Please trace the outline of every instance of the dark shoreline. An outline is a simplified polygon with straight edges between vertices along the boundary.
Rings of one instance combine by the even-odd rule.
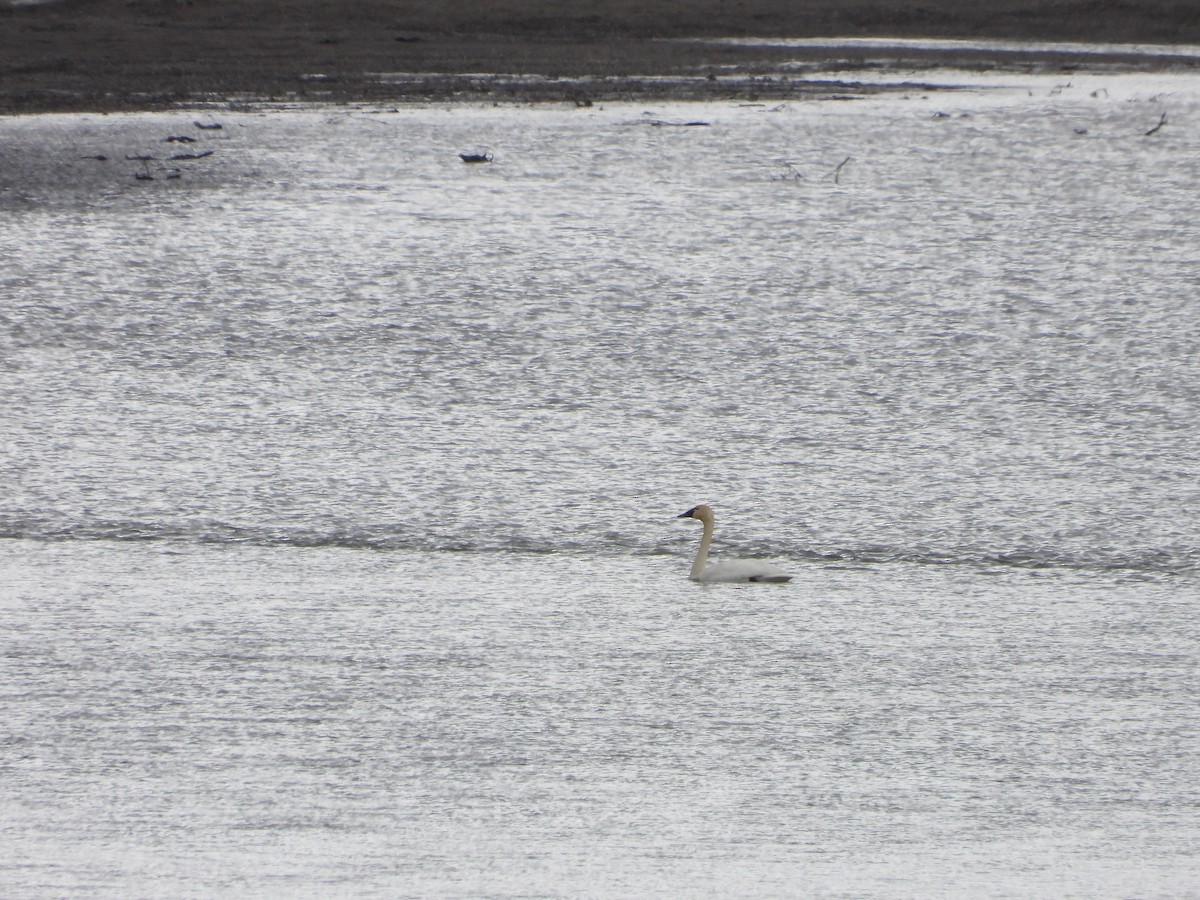
[[[726,45],[681,38],[842,36],[1165,44],[1200,44],[1200,10],[1187,0],[1143,0],[1136,7],[1102,0],[993,0],[986,8],[956,0],[698,0],[559,2],[552,0],[399,0],[357,3],[351,8],[309,0],[69,0],[14,7],[0,0],[0,113],[170,108],[182,104],[261,100],[359,102],[472,99],[521,102],[553,101],[581,103],[617,99],[774,99],[872,90],[821,77],[836,64],[841,71],[887,67],[926,70],[941,66],[1028,71],[1200,68],[1200,58],[954,49],[896,51]],[[381,79],[368,73],[412,73],[404,79]],[[780,66],[799,61],[803,65],[786,73]],[[480,73],[496,73],[539,78],[503,78]]]

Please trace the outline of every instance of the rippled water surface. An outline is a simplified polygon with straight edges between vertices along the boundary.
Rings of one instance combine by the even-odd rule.
[[[1200,594],[1200,225],[1200,80],[1179,77],[1010,78],[1011,86],[767,106],[322,108],[0,119],[0,696],[0,884],[10,896],[627,896],[631,894],[894,896],[1193,896],[1200,876],[1197,707]],[[717,508],[717,555],[764,556],[795,573],[789,585],[697,586],[686,579],[699,528],[673,516],[702,501]]]

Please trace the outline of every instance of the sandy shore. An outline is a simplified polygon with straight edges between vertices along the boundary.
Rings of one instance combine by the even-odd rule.
[[[824,67],[952,64],[1023,69],[1200,66],[1200,60],[1135,57],[1120,53],[1082,57],[1064,51],[1018,52],[907,49],[901,52],[734,46],[685,39],[735,37],[916,37],[1200,45],[1200,8],[1191,0],[1141,0],[1136,4],[1081,0],[995,0],[983,5],[954,0],[661,0],[576,0],[367,0],[349,6],[309,0],[15,0],[0,0],[0,112],[158,108],[184,102],[233,102],[245,99],[371,101],[456,98],[587,102],[612,98],[666,95],[679,98],[774,97],[842,89],[820,79]],[[780,65],[799,59],[807,64],[789,78],[780,77]],[[482,72],[541,77],[491,79]],[[406,77],[377,78],[377,73],[406,73]]]

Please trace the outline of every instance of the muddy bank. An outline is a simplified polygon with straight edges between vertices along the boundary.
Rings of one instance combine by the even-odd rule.
[[[45,3],[0,1],[0,111],[153,108],[189,101],[228,101],[249,98],[357,100],[378,101],[472,96],[497,99],[586,101],[662,94],[696,98],[788,96],[806,88],[778,77],[780,64],[803,58],[818,74],[825,63],[929,65],[950,62],[980,67],[1042,68],[1092,66],[1196,65],[1195,61],[1145,60],[1047,53],[1033,55],[912,50],[882,59],[878,53],[730,46],[678,39],[726,37],[886,36],[1142,43],[1200,43],[1200,9],[1186,0],[1144,0],[1136,5],[1080,0],[1047,3],[1030,0],[998,0],[982,6],[955,0],[667,0],[657,3],[611,0],[572,4],[545,0],[402,0],[356,3],[350,8],[309,0],[67,0]],[[532,79],[488,80],[478,73],[544,76]],[[373,73],[409,73],[407,78],[375,78]]]

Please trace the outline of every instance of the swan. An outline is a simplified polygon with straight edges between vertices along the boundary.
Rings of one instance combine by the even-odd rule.
[[[706,505],[698,505],[676,517],[698,519],[703,525],[702,540],[689,576],[693,581],[708,582],[766,582],[781,583],[789,581],[792,576],[775,566],[756,560],[734,560],[706,568],[706,562],[715,527],[715,517],[711,508]]]

